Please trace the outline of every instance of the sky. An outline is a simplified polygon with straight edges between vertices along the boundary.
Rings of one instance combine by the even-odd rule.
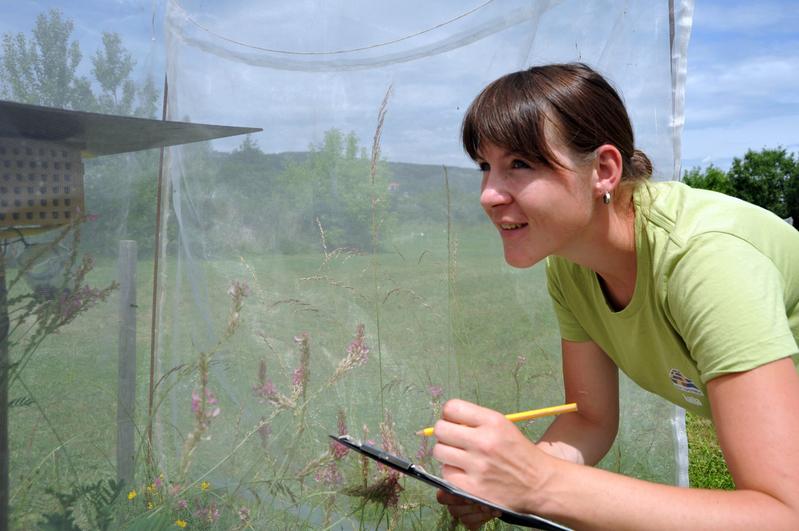
[[[799,0],[696,0],[687,61],[688,75],[685,93],[685,125],[682,142],[682,169],[711,164],[724,168],[749,149],[782,147],[799,154],[799,26]],[[84,70],[90,66],[89,56],[99,44],[102,31],[117,31],[138,61],[137,69],[152,72],[164,71],[160,52],[164,44],[163,29],[151,14],[163,8],[166,0],[0,0],[0,33],[30,32],[37,14],[57,6],[75,23],[75,33],[84,51]],[[201,21],[233,38],[255,39],[245,34],[245,25],[254,28],[260,43],[268,43],[278,21],[290,20],[295,8],[319,13],[318,20],[297,19],[290,34],[293,41],[284,44],[289,48],[314,48],[329,29],[324,17],[334,15],[341,21],[356,18],[365,5],[355,0],[337,3],[352,11],[324,12],[337,2],[317,0],[275,1],[258,4],[239,1],[180,0],[185,7],[207,13]],[[440,118],[454,123],[476,91],[467,74],[478,69],[481,76],[492,76],[510,60],[495,52],[479,51],[472,55],[443,54],[449,64],[463,62],[462,74],[434,87],[422,81],[396,86],[388,121],[403,131],[412,131],[413,118],[397,111],[404,105],[416,105],[423,99],[422,111],[431,124]],[[366,144],[371,132],[358,129],[358,118],[373,116],[391,76],[355,76],[356,83],[323,72],[308,77],[307,91],[317,109],[340,110]],[[468,8],[481,6],[486,0],[425,3],[430,7],[407,16],[393,12],[371,24],[357,24],[358,32],[343,36],[342,47],[355,47],[361,43],[405,35],[419,28],[428,28]],[[264,135],[258,143],[281,150],[280,140],[292,137],[310,111],[276,92],[268,109],[259,109],[260,104],[238,105],[235,109],[218,109],[235,125],[258,125],[273,118],[262,118],[258,111],[270,112],[283,118],[286,125],[276,129],[274,139]],[[452,149],[458,141],[454,130],[424,125],[408,139],[386,127],[386,158],[427,160],[421,144],[432,152]],[[225,71],[203,73],[204,78],[193,78],[181,87],[200,102],[204,94],[195,89],[201,84],[215,87],[209,96],[232,87],[238,101],[252,101],[274,90],[274,80],[267,82],[250,73],[235,79]],[[502,0],[504,7],[542,5],[598,5],[594,12],[586,8],[587,18],[601,21],[603,3],[571,0]],[[456,34],[461,23],[483,15],[487,21],[502,2],[496,2],[449,26]],[[527,26],[506,21],[503,32],[517,41],[523,40]],[[323,129],[332,125],[316,115],[318,126],[312,140],[320,140]],[[335,102],[336,94],[346,94],[350,105],[345,109]],[[538,38],[552,30],[552,20],[544,19]],[[252,5],[272,5],[256,16]],[[523,43],[517,47],[507,53],[525,53]],[[427,75],[435,79],[441,74],[434,67]],[[591,57],[590,44],[583,44],[585,56]],[[206,102],[207,109],[221,106],[216,102]],[[583,42],[590,43],[592,35],[582,35]],[[636,94],[624,94],[629,100],[641,97]],[[504,43],[496,41],[495,48],[504,50]],[[606,4],[617,6],[616,0],[607,0]]]
[[[685,125],[683,137],[683,168],[711,164],[727,168],[733,157],[742,157],[747,150],[782,147],[793,153],[799,153],[799,0],[766,0],[752,1],[730,0],[696,0],[691,38],[688,50],[688,76],[686,88]]]

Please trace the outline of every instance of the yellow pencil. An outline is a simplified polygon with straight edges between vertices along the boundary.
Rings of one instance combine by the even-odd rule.
[[[549,407],[517,413],[506,414],[505,417],[512,422],[518,422],[548,416],[559,415],[565,413],[576,412],[578,408],[576,403],[569,403],[562,405]],[[433,435],[433,427],[429,427],[416,432],[416,435],[430,436]]]

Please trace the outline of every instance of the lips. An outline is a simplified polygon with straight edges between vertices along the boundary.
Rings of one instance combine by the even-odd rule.
[[[499,223],[498,226],[501,230],[514,230],[522,228],[527,226],[527,223]]]

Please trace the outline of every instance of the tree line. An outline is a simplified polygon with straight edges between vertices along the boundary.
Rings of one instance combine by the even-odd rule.
[[[792,218],[792,225],[799,230],[799,158],[783,148],[769,149],[765,148],[759,151],[748,150],[742,158],[734,158],[729,170],[725,171],[712,165],[705,168],[694,168],[684,173],[683,181],[691,187],[709,189],[739,198],[767,209],[784,219]]]

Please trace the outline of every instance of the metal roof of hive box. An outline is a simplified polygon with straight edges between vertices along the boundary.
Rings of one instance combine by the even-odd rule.
[[[67,110],[0,100],[0,237],[6,236],[9,232],[22,234],[42,231],[70,223],[83,210],[83,168],[82,157],[108,155],[177,145],[256,132],[263,129],[158,120]]]

